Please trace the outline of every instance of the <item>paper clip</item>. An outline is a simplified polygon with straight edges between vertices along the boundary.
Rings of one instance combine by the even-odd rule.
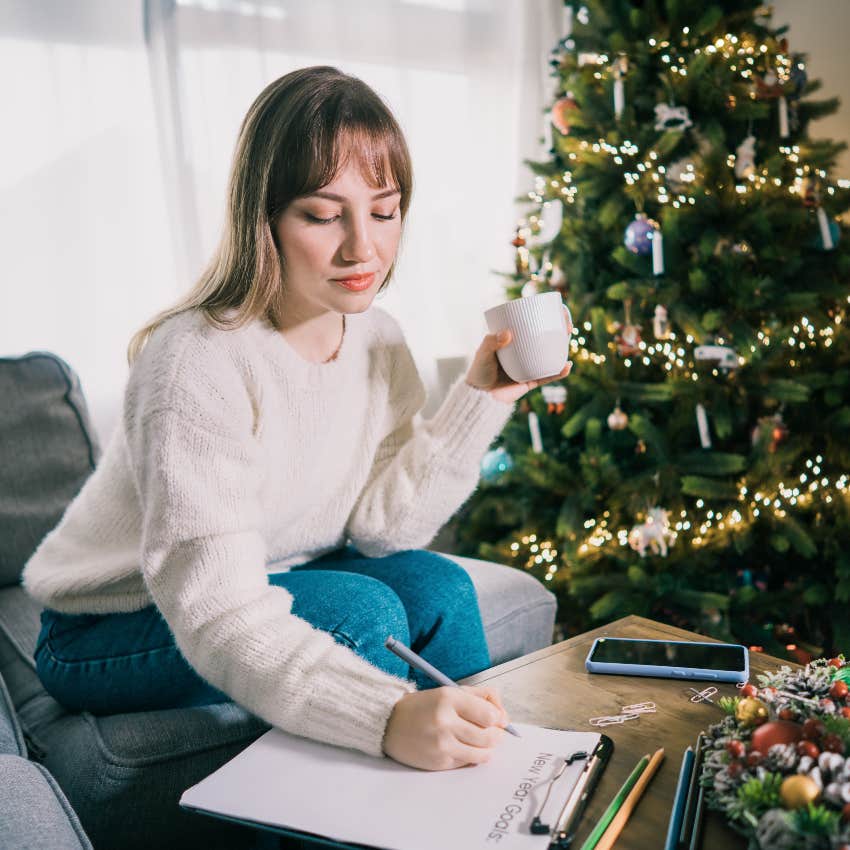
[[[694,688],[687,689],[695,694],[689,700],[694,703],[704,702],[714,703],[711,697],[717,694],[718,690],[716,687],[710,686],[701,691],[698,691]]]
[[[617,724],[621,724],[629,720],[639,719],[640,715],[637,713],[624,713],[619,715],[603,716],[588,719],[591,726],[600,727]]]
[[[657,711],[656,704],[650,701],[646,701],[622,707],[622,712],[628,714],[635,714],[654,713]]]

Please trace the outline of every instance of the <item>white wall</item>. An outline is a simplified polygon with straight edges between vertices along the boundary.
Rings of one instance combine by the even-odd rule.
[[[850,80],[850,2],[846,0],[773,0],[774,14],[772,20],[776,26],[790,25],[787,35],[790,51],[807,53],[807,72],[810,79],[819,79],[823,85],[822,89],[813,95],[813,100],[837,96],[843,100],[837,113],[810,124],[809,131],[812,138],[829,138],[850,143],[850,107],[848,87]],[[850,150],[842,152],[834,177],[850,178]]]

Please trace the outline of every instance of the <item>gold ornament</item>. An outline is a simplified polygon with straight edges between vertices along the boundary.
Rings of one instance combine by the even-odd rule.
[[[746,727],[754,727],[767,720],[768,716],[768,712],[766,704],[759,699],[752,697],[746,697],[739,702],[736,708],[735,715],[739,723]]]
[[[784,808],[794,810],[806,807],[810,803],[814,803],[820,795],[820,789],[814,780],[806,775],[799,774],[786,777],[781,784],[779,793]]]
[[[612,430],[622,430],[626,428],[628,424],[628,416],[620,407],[618,403],[613,411],[609,415],[607,418],[608,427]]]

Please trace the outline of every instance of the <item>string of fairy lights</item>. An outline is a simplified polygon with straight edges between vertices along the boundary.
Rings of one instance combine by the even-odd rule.
[[[789,507],[811,507],[817,498],[829,506],[836,497],[850,498],[850,476],[844,472],[834,481],[824,474],[821,465],[824,460],[822,454],[805,460],[806,472],[802,472],[794,479],[796,483],[788,485],[782,480],[772,492],[760,490],[751,495],[745,484],[739,486],[738,499],[741,505],[724,511],[707,508],[705,499],[696,499],[695,504],[696,511],[705,511],[698,517],[695,511],[680,510],[675,522],[671,522],[669,533],[670,545],[674,545],[679,537],[688,538],[690,546],[697,548],[710,544],[718,532],[729,533],[744,530],[764,513],[770,510],[777,519],[786,518]],[[606,547],[620,548],[629,546],[630,528],[619,528],[614,531],[609,527],[610,511],[606,510],[600,519],[585,519],[584,530],[589,534],[574,547],[578,556],[601,555]],[[517,559],[524,558],[523,566],[528,569],[546,564],[545,581],[551,581],[561,566],[558,549],[552,541],[531,533],[510,544],[511,555]]]

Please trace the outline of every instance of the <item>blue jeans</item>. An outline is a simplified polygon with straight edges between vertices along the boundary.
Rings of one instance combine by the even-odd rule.
[[[435,685],[384,647],[386,636],[393,635],[454,680],[474,674],[490,665],[475,589],[467,573],[453,561],[425,550],[408,550],[381,558],[366,558],[350,546],[268,578],[271,584],[286,588],[293,596],[293,613],[321,629],[377,667],[399,677],[413,678],[420,689]],[[154,605],[132,613],[70,615],[46,609],[41,616],[41,629],[35,653],[38,674],[46,690],[67,709],[100,715],[212,704],[231,699],[199,676],[176,648],[172,632]]]

